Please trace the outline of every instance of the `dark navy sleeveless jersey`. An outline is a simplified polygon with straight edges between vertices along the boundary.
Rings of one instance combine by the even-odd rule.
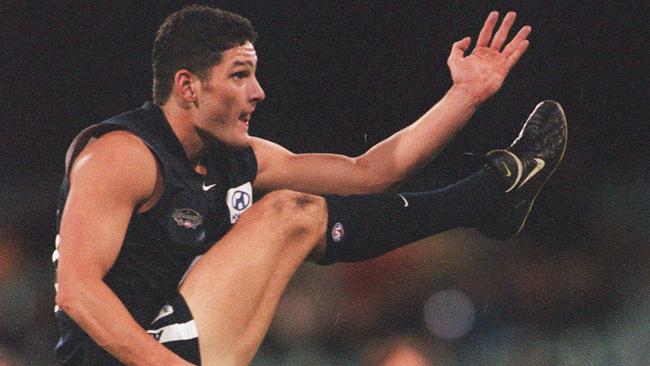
[[[257,172],[257,164],[252,148],[237,150],[215,145],[206,158],[207,176],[195,172],[180,143],[172,131],[161,110],[149,102],[142,107],[112,118],[84,130],[76,137],[69,149],[66,158],[66,172],[60,193],[57,214],[57,225],[59,225],[68,190],[68,175],[71,165],[78,154],[89,141],[113,130],[128,130],[141,138],[156,157],[163,176],[164,190],[156,206],[141,214],[134,213],[129,224],[122,247],[114,264],[105,277],[105,282],[115,292],[138,323],[145,328],[150,323],[167,300],[175,296],[179,283],[195,258],[203,254],[228,231],[241,214],[252,205],[253,198],[251,185]],[[55,314],[61,330],[61,337],[56,348],[58,361],[84,356],[75,354],[92,340],[58,307]],[[60,239],[57,235],[57,247],[52,258],[56,265]]]

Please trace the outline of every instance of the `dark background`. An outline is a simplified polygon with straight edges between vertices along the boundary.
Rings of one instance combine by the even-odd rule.
[[[535,336],[521,336],[533,343],[539,340],[556,345],[549,357],[534,353],[541,364],[563,364],[564,334],[592,334],[594,329],[605,329],[593,349],[607,349],[604,360],[637,365],[634,351],[629,355],[615,346],[618,326],[621,334],[650,335],[647,303],[650,225],[650,185],[648,137],[648,6],[633,3],[542,1],[503,2],[435,1],[295,2],[221,1],[207,2],[250,18],[258,32],[258,77],[268,97],[258,108],[251,122],[252,134],[273,140],[296,152],[335,152],[355,156],[411,122],[433,105],[451,85],[446,62],[451,43],[469,35],[475,39],[489,10],[518,11],[516,26],[533,25],[530,48],[509,76],[500,92],[480,108],[470,123],[435,161],[420,172],[405,188],[416,190],[442,185],[466,173],[477,163],[463,154],[469,151],[479,156],[491,149],[508,145],[537,101],[555,99],[563,105],[569,121],[569,144],[566,159],[540,198],[526,231],[516,242],[504,245],[487,241],[474,233],[453,233],[369,264],[321,269],[308,267],[291,286],[302,300],[309,299],[310,275],[335,287],[331,296],[361,299],[374,298],[363,311],[378,314],[372,325],[354,323],[355,311],[349,313],[353,341],[329,328],[313,330],[311,346],[326,363],[343,364],[336,354],[355,364],[371,340],[390,334],[409,334],[424,342],[435,364],[461,363],[473,354],[489,354],[495,348],[483,338],[500,340],[504,323],[516,329],[535,329]],[[0,363],[49,364],[56,330],[51,318],[53,273],[49,257],[54,246],[56,198],[66,149],[74,135],[86,126],[140,105],[151,96],[150,50],[157,29],[167,15],[190,2],[75,2],[0,5],[0,246]],[[473,330],[461,340],[445,343],[423,330],[420,312],[426,295],[445,288],[460,288],[479,309]],[[276,363],[297,364],[279,332],[272,331],[262,351]],[[408,278],[403,264],[422,276],[396,285],[391,269]],[[594,355],[587,346],[574,349],[586,358]],[[412,292],[389,291],[392,287],[412,287]],[[649,346],[642,342],[641,353],[648,356]],[[392,300],[379,302],[381,290]],[[414,263],[413,254],[427,259]],[[625,329],[629,321],[637,333]]]

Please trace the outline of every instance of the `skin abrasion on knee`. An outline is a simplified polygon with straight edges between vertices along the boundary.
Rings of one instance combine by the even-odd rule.
[[[321,202],[318,201],[320,197],[304,194],[300,194],[292,198],[293,211],[295,209],[299,216],[305,219],[302,225],[296,225],[292,234],[297,237],[309,234],[309,232],[317,232],[317,230],[323,223],[325,214]]]
[[[285,230],[282,235],[293,241],[297,240],[301,241],[307,237],[316,237],[322,235],[322,228],[325,224],[326,217],[325,203],[322,197],[288,190],[280,190],[271,193],[263,198],[264,201],[260,201],[264,210],[267,214],[267,218],[273,222],[272,226]]]

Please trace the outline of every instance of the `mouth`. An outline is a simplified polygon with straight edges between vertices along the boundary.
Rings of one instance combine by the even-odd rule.
[[[247,125],[248,125],[251,118],[252,110],[250,113],[242,112],[239,116],[239,120]]]

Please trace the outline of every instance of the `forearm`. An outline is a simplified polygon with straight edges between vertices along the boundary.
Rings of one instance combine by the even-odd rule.
[[[463,127],[478,107],[479,103],[459,87],[452,87],[440,101],[415,122],[376,145],[363,155],[358,158],[377,176],[383,177],[388,187],[401,182],[437,155],[444,147]]]
[[[160,344],[135,321],[119,299],[103,281],[81,281],[76,285],[64,292],[68,295],[57,296],[57,303],[79,326],[91,336],[96,343],[124,363],[128,365],[185,365],[189,364]]]

